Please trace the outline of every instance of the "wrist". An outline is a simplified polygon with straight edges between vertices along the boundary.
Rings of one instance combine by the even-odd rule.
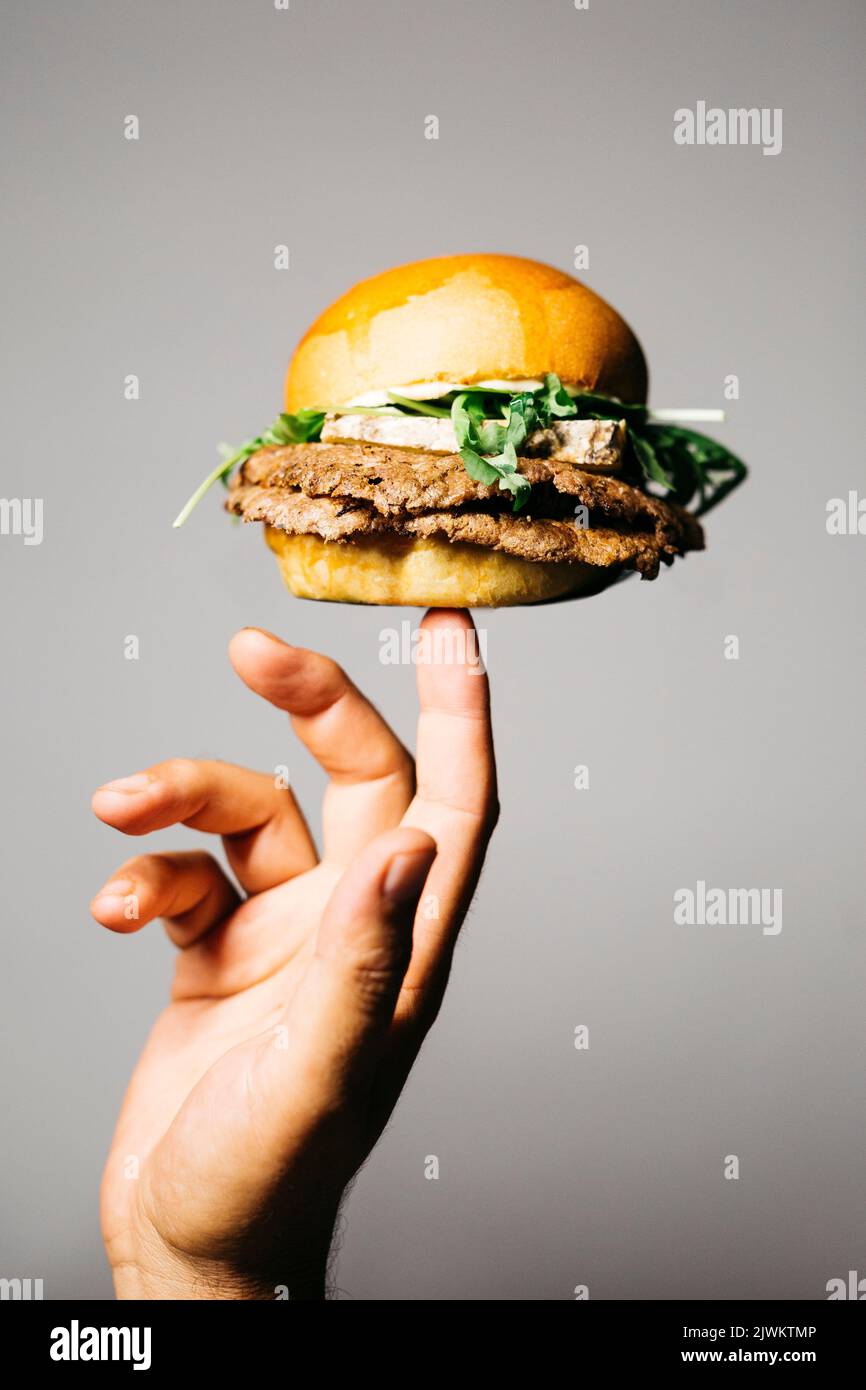
[[[157,1259],[115,1266],[112,1271],[117,1300],[215,1301],[323,1301],[326,1297],[326,1265],[298,1270],[297,1266],[265,1271],[240,1270],[219,1261],[181,1258],[166,1251]]]
[[[103,1235],[118,1300],[215,1301],[324,1301],[327,1296],[327,1272],[337,1210],[292,1223],[273,1210],[268,1221],[260,1221],[241,1238],[240,1232],[185,1232],[185,1239],[196,1242],[192,1251],[169,1239],[142,1206],[134,1212],[134,1219],[114,1226],[103,1216]]]

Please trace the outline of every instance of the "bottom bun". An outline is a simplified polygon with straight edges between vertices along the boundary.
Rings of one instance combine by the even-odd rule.
[[[276,555],[284,581],[294,596],[307,599],[382,605],[433,607],[500,607],[535,603],[563,597],[596,593],[616,577],[616,571],[579,563],[533,562],[487,548],[444,540],[368,537],[330,543],[310,534],[291,535],[266,525],[266,541]]]

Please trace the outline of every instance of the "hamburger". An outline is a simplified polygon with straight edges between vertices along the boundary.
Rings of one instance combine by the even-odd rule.
[[[685,418],[721,418],[721,412],[651,412],[647,406],[647,367],[639,342],[622,317],[591,289],[551,266],[507,255],[460,255],[427,260],[391,269],[357,284],[323,312],[303,336],[287,368],[283,414],[265,431],[226,458],[193,495],[174,524],[181,524],[211,483],[220,478],[228,485],[227,509],[246,522],[260,522],[288,589],[298,597],[358,603],[453,607],[508,606],[596,593],[629,571],[651,580],[676,557],[705,546],[699,517],[742,480],[746,467],[722,446],[680,423]]]

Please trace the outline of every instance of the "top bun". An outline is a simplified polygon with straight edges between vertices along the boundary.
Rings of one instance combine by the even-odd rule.
[[[286,411],[342,405],[370,392],[423,382],[475,383],[480,381],[542,378],[554,372],[565,385],[613,396],[629,404],[646,400],[647,370],[641,347],[627,324],[603,299],[565,273],[533,260],[494,254],[444,256],[400,266],[360,282],[326,309],[307,331],[289,365],[285,386]]]

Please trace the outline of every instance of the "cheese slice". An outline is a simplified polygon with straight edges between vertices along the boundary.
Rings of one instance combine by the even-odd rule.
[[[529,436],[520,451],[523,456],[545,457],[571,464],[587,471],[614,473],[621,469],[625,442],[625,422],[591,420],[559,420]],[[375,445],[424,450],[428,452],[448,454],[458,452],[458,444],[451,419],[403,414],[374,416],[363,414],[346,414],[326,418],[321,435],[322,443],[361,442]]]
[[[453,392],[487,390],[511,394],[534,391],[543,387],[544,383],[541,379],[489,379],[470,384],[444,381],[411,383],[406,385],[397,385],[359,395],[344,404],[347,409],[354,406],[375,407],[391,404],[390,392],[414,400],[434,400]]]

